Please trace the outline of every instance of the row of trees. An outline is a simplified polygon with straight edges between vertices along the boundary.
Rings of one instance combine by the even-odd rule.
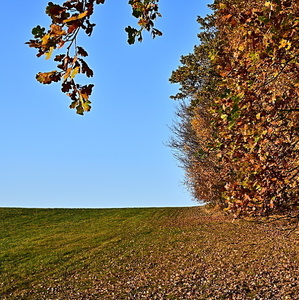
[[[291,210],[299,208],[299,89],[299,3],[295,0],[254,0],[250,1],[220,0],[212,4],[213,14],[203,19],[198,18],[202,31],[199,35],[200,45],[195,47],[194,52],[182,58],[180,67],[172,74],[170,81],[181,85],[180,92],[172,98],[179,99],[187,98],[191,100],[178,108],[179,121],[173,128],[175,135],[169,145],[176,150],[176,154],[186,172],[186,181],[195,198],[207,203],[218,204],[236,215],[266,215],[279,210]]]

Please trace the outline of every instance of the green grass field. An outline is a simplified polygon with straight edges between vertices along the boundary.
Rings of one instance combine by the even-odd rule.
[[[288,237],[282,229],[283,223],[258,224],[242,221],[233,222],[221,213],[198,207],[186,208],[71,209],[38,209],[0,208],[0,299],[66,299],[211,299],[299,299],[299,231],[294,231]]]

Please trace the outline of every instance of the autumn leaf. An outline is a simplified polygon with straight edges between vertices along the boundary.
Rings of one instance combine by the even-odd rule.
[[[79,72],[80,70],[80,67],[78,66],[76,67],[71,71],[69,76],[71,76],[69,77],[73,79]]]
[[[91,77],[93,76],[93,72],[89,67],[85,61],[83,59],[79,58],[79,60],[81,63],[81,69],[82,73],[86,74],[87,77]]]
[[[47,60],[51,58],[54,48],[55,47],[50,47],[50,50],[47,52],[45,54],[46,57],[44,58]]]
[[[61,78],[61,73],[56,71],[53,71],[49,72],[40,72],[36,75],[36,79],[41,83],[45,84],[49,84],[53,82],[58,82]]]
[[[147,25],[147,21],[146,20],[141,18],[138,23],[139,26],[146,26]]]
[[[41,40],[42,41],[42,45],[46,45],[48,42],[51,36],[50,34],[47,34],[43,36]]]
[[[61,26],[54,24],[53,23],[50,27],[52,34],[59,35],[64,35],[65,33],[65,32],[62,28]]]
[[[84,57],[88,56],[88,54],[82,47],[78,46],[77,47],[78,54]]]
[[[46,14],[47,14],[51,17],[61,14],[64,10],[65,12],[65,8],[59,5],[56,5],[51,2],[49,2],[47,7],[46,8]]]
[[[70,77],[70,75],[73,69],[71,67],[67,68],[67,70],[65,72],[65,73],[62,78],[65,80],[69,77]]]
[[[62,89],[61,87],[62,92],[67,93],[65,92],[69,92],[73,85],[72,86],[72,82],[68,81],[65,80],[62,84]]]
[[[72,23],[74,24],[69,24],[68,27],[67,32],[70,34],[74,32],[75,30],[79,28],[78,24]]]
[[[56,55],[54,59],[54,61],[59,61],[59,62],[63,60],[64,57],[65,59],[65,55],[63,54],[59,54],[61,55]]]
[[[287,40],[283,39],[280,41],[279,48],[284,48],[288,50],[291,48],[291,42]]]

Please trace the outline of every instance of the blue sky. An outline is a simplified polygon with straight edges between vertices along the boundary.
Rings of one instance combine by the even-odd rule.
[[[95,84],[92,97],[92,111],[84,116],[77,115],[74,110],[68,109],[69,99],[60,90],[60,84],[42,85],[35,80],[35,74],[40,71],[51,71],[55,69],[55,65],[51,60],[47,61],[42,57],[36,59],[36,51],[24,44],[31,36],[31,29],[37,25],[47,27],[49,23],[48,17],[43,13],[48,1],[19,0],[10,2],[9,10],[1,10],[0,29],[2,45],[0,49],[1,65],[1,103],[0,132],[1,140],[0,207],[79,207],[96,208],[119,207],[187,206],[196,205],[182,183],[184,178],[183,171],[178,165],[169,148],[165,146],[171,135],[169,128],[174,118],[176,103],[168,97],[175,93],[179,87],[168,83],[171,73],[179,64],[180,56],[192,52],[194,45],[198,43],[197,34],[200,28],[195,19],[199,15],[203,16],[210,12],[206,5],[212,1],[187,0],[183,1],[160,0],[160,10],[163,16],[156,23],[157,28],[163,31],[163,36],[153,40],[145,34],[144,42],[130,46],[126,42],[126,35],[124,28],[129,25],[134,26],[136,22],[131,13],[127,0],[107,0],[105,4],[96,6],[95,14],[92,19],[97,25],[91,38],[80,35],[78,43],[90,53],[87,60],[95,75],[87,80],[82,77],[81,83],[88,82]]]

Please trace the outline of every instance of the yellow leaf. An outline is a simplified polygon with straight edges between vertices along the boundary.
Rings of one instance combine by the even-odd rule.
[[[280,42],[279,48],[286,48],[287,50],[290,49],[291,45],[291,42],[284,39],[283,38]]]
[[[68,68],[66,71],[66,72],[63,76],[63,78],[64,80],[68,78],[69,77],[72,70],[72,68]]]
[[[70,77],[73,79],[79,72],[80,68],[78,65],[77,67],[73,69],[70,73]]]
[[[238,50],[243,51],[245,49],[244,44],[240,44],[242,45],[239,45]]]
[[[85,11],[84,12],[79,14],[79,15],[72,16],[72,17],[63,21],[63,23],[67,23],[73,21],[81,19],[88,15],[89,11],[87,10]]]
[[[46,45],[47,44],[50,37],[50,34],[47,34],[43,36],[42,41],[42,45]]]
[[[50,47],[50,50],[47,52],[45,54],[46,57],[45,58],[46,60],[50,59],[50,58],[52,55],[54,48],[55,47]]]

